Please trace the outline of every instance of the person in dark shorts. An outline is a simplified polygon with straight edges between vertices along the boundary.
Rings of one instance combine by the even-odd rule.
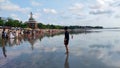
[[[69,35],[68,28],[66,27],[64,28],[65,32],[64,42],[66,49],[66,53],[68,53],[68,47],[69,39]]]

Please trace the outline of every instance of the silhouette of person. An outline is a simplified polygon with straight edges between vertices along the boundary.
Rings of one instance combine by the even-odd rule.
[[[67,52],[66,57],[64,65],[64,68],[69,68],[69,60],[68,62],[69,56],[69,52],[68,54]]]
[[[5,28],[3,28],[2,34],[2,38],[8,38]]]
[[[73,35],[71,35],[72,40],[73,39]]]
[[[66,53],[70,52],[68,50],[69,37],[68,27],[67,29],[67,27],[64,28],[65,32],[64,43],[64,44],[66,48]]]
[[[4,57],[7,57],[6,53],[5,44],[5,39],[2,39],[2,48]]]

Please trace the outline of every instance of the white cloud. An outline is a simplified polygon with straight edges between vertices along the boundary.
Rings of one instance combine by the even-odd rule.
[[[54,9],[45,8],[42,10],[46,13],[55,14],[57,14],[57,11]]]
[[[34,13],[33,17],[36,19],[40,19],[41,14],[39,13]]]
[[[105,3],[104,0],[97,0],[97,1],[93,6],[93,4],[89,7],[92,9],[105,9],[109,7],[109,4]]]
[[[90,5],[90,8],[93,9],[97,9],[101,8],[101,5]]]
[[[9,16],[13,18],[13,19],[20,20],[16,14],[12,14]]]
[[[120,18],[120,15],[115,15],[115,18]]]
[[[112,7],[111,4],[115,3],[117,1],[115,0],[96,0],[95,4],[92,3],[90,6],[91,9],[108,9]]]
[[[10,2],[11,1],[5,1],[5,2],[0,4],[0,8],[1,10],[10,11],[18,11],[24,13],[28,12],[29,10],[30,12],[30,8],[26,7],[27,8],[22,8],[19,6]]]
[[[115,7],[120,7],[120,0],[115,0],[117,1],[114,1],[111,5]]]
[[[114,13],[110,10],[97,10],[95,11],[90,11],[90,14],[95,14],[93,15],[102,14],[109,14]]]
[[[5,0],[0,0],[0,4],[2,2],[5,2]]]
[[[85,12],[86,5],[81,3],[76,3],[72,5],[69,9],[69,10],[72,15],[70,15],[71,18],[71,16],[74,17],[72,18],[76,20],[80,20],[87,19],[85,18],[89,15]]]
[[[32,0],[31,3],[32,6],[41,6],[42,4],[38,2]]]
[[[92,14],[96,15],[101,14],[111,14],[116,12],[116,9],[112,6],[110,5],[112,4],[116,1],[114,0],[96,0],[96,3],[93,5],[94,4],[90,5],[90,9],[91,9],[89,13]]]
[[[72,7],[68,8],[73,11],[78,11],[83,9],[84,5],[80,3],[75,3]]]
[[[85,14],[84,10],[83,12],[85,6],[83,5],[85,4],[80,3],[76,3],[68,9],[70,10],[68,11],[72,12],[73,15],[82,16],[86,15]]]
[[[97,0],[98,4],[105,5],[114,3],[116,0]]]

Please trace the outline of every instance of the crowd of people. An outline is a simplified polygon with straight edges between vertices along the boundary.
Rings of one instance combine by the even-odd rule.
[[[33,45],[34,45],[35,40],[39,38],[40,40],[43,36],[44,38],[45,33],[44,35],[43,31],[39,30],[41,31],[31,30],[19,30],[21,29],[14,30],[8,29],[10,30],[3,29],[2,34],[2,47],[4,56],[7,57],[6,52],[5,46],[8,42],[9,46],[17,45],[21,45],[19,44],[22,43],[22,40],[26,41],[24,40],[27,39],[27,42],[28,40],[31,45],[32,51],[34,49]],[[64,43],[66,50],[66,55],[68,55],[69,51],[68,47],[69,41],[69,33],[67,29],[67,28],[66,26],[65,31]],[[55,32],[53,31],[48,31],[49,33],[50,36],[51,34],[51,33]]]
[[[26,35],[30,37],[36,36],[47,33],[50,34],[52,33],[53,34],[59,33],[61,31],[59,30],[53,30],[55,29],[51,30],[41,30],[43,29],[35,30],[34,29],[32,30],[19,29],[7,29],[6,31],[5,27],[2,31],[2,38],[4,38],[13,39],[18,38],[24,35]]]
[[[23,30],[18,30],[20,29],[14,30],[9,29],[6,31],[5,27],[2,32],[2,38],[7,38],[11,39],[18,38],[18,37],[23,35]]]
[[[29,30],[17,29],[13,30],[11,29],[7,29],[7,31],[6,31],[5,27],[2,32],[2,39],[16,39],[23,38],[27,37],[28,40],[35,39],[33,38],[38,38],[40,36],[44,36],[44,34],[43,30],[36,30],[32,29],[34,30]],[[65,34],[64,42],[66,49],[66,53],[70,52],[68,50],[69,37],[69,33],[67,29],[69,28],[65,27],[65,32],[64,30]],[[56,33],[58,31],[52,31],[54,30],[51,31],[50,30],[46,31],[50,34],[52,33]]]

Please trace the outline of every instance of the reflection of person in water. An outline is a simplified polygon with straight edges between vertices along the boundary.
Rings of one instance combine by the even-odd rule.
[[[16,38],[16,45],[20,45],[20,41],[19,38]]]
[[[5,39],[2,39],[2,48],[4,57],[7,57],[6,53],[5,44]]]
[[[15,43],[14,39],[9,39],[9,45],[12,46],[15,44],[14,41]]]
[[[67,52],[66,57],[64,65],[64,68],[69,68],[69,64],[68,60],[69,56],[69,52],[68,54]]]
[[[71,39],[73,39],[73,35],[71,35]]]
[[[68,49],[69,37],[69,33],[67,29],[69,28],[65,27],[64,29],[65,31],[65,35],[64,42],[66,49],[66,53],[68,53]]]

